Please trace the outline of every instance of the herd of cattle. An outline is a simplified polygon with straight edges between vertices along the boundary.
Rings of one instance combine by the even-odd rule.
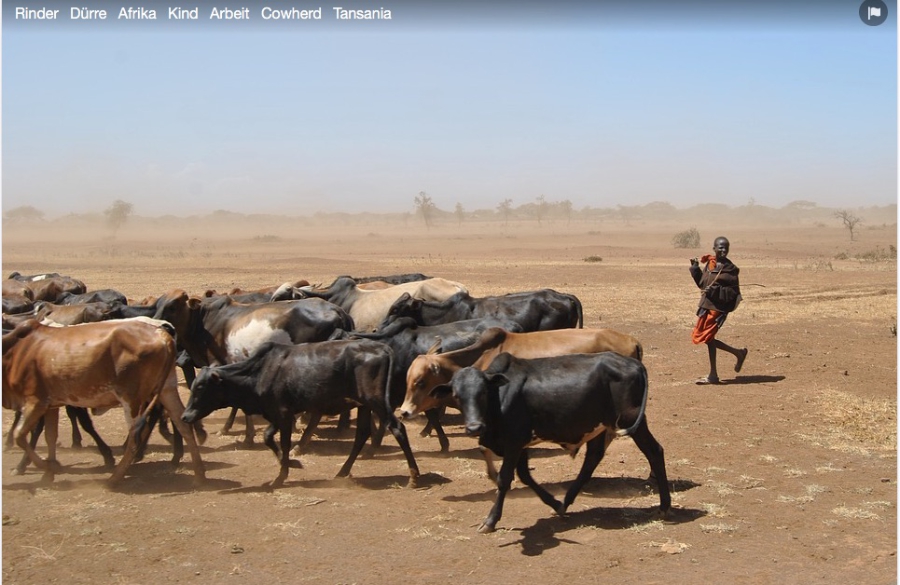
[[[661,513],[667,513],[671,502],[662,448],[650,433],[645,416],[648,381],[640,343],[631,336],[608,329],[584,329],[581,303],[575,296],[546,289],[475,299],[461,283],[417,274],[361,278],[343,276],[324,288],[301,281],[259,290],[192,296],[179,289],[135,303],[111,288],[89,292],[82,281],[55,273],[29,276],[14,273],[3,283],[2,406],[16,411],[16,420],[7,438],[26,453],[16,470],[21,474],[30,463],[44,471],[43,481],[51,481],[59,466],[55,458],[59,409],[64,406],[72,419],[73,441],[80,441],[77,420],[94,439],[115,482],[123,478],[130,464],[138,458],[156,421],[163,432],[166,415],[174,424],[175,463],[181,459],[186,440],[197,483],[206,478],[198,444],[206,438],[200,421],[215,410],[229,407],[246,415],[246,443],[254,440],[250,415],[262,415],[269,423],[263,439],[281,463],[272,487],[282,486],[291,467],[301,466],[290,456],[305,445],[322,416],[345,416],[356,408],[356,432],[351,451],[337,476],[347,476],[366,441],[379,445],[386,427],[404,452],[413,486],[420,475],[402,420],[424,412],[444,452],[450,448],[439,418],[446,405],[462,411],[466,433],[479,439],[490,476],[498,486],[496,501],[478,531],[494,531],[514,473],[557,513],[563,515],[601,460],[612,438],[630,435],[647,459],[658,486]],[[583,467],[561,502],[534,481],[529,471],[528,447],[543,441],[554,442],[573,453],[587,444]],[[122,405],[131,425],[119,464],[92,426],[88,409],[95,413]],[[301,412],[309,418],[298,446],[291,450],[292,431]],[[178,394],[176,368],[180,366],[191,392],[186,407]],[[48,448],[46,461],[34,449],[42,428]],[[503,457],[499,472],[493,468],[492,455]]]

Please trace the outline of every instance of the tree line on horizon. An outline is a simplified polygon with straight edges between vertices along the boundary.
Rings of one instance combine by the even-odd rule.
[[[543,195],[515,206],[512,199],[506,198],[492,208],[468,210],[458,201],[452,210],[441,209],[424,190],[413,198],[413,210],[405,212],[317,212],[309,216],[297,216],[265,214],[244,214],[220,209],[205,215],[194,215],[181,218],[169,215],[158,218],[139,218],[145,221],[163,220],[167,221],[190,220],[244,221],[255,218],[265,221],[331,222],[353,224],[387,221],[411,226],[418,223],[429,229],[439,225],[460,226],[464,223],[491,222],[504,223],[530,221],[541,227],[546,223],[570,225],[573,221],[598,223],[619,222],[627,226],[644,221],[695,221],[699,217],[716,217],[724,221],[764,221],[776,224],[788,224],[803,220],[820,222],[825,225],[843,225],[853,235],[860,225],[870,222],[874,224],[888,223],[883,218],[897,216],[897,204],[864,208],[828,208],[806,200],[795,200],[779,208],[758,205],[751,199],[746,205],[732,206],[721,203],[702,203],[681,210],[665,200],[632,206],[599,207],[585,206],[577,211],[569,199],[553,201]],[[56,221],[65,221],[86,224],[104,224],[114,235],[134,216],[133,204],[118,198],[101,213],[69,214],[53,220],[47,219],[45,212],[31,205],[15,207],[3,213],[3,225],[24,225]]]

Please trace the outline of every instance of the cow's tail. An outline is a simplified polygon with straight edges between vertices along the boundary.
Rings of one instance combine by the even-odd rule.
[[[143,411],[134,422],[132,429],[133,440],[132,447],[137,453],[141,453],[143,440],[142,436],[148,423],[148,417],[156,405],[159,397],[159,393],[156,393]],[[149,431],[147,434],[149,439]]]
[[[641,406],[637,416],[633,424],[628,428],[616,430],[616,436],[629,436],[634,433],[643,421],[649,392],[649,377],[645,368],[641,366],[641,370],[643,374],[644,384],[644,389]]]
[[[390,346],[384,345],[388,351],[388,365],[385,390],[384,395],[385,404],[388,421],[394,419],[394,407],[392,404],[391,395],[391,391],[393,383],[393,372],[395,357],[394,352]],[[382,421],[383,423],[387,421]]]

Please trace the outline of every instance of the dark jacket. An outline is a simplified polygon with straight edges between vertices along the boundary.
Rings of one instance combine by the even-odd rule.
[[[714,310],[727,313],[735,310],[740,299],[739,276],[739,268],[726,258],[716,262],[716,266],[710,271],[708,262],[704,267],[690,265],[690,272],[697,286],[703,291],[699,304],[699,309]]]

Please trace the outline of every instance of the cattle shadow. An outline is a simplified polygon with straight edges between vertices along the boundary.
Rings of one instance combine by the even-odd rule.
[[[627,477],[592,477],[583,487],[578,496],[578,501],[603,498],[608,499],[620,499],[625,500],[658,494],[658,489],[655,480]],[[463,496],[445,496],[444,500],[454,502],[462,501],[469,502],[493,502],[496,498],[496,489],[492,484],[491,489],[484,492],[473,493]],[[573,480],[554,482],[539,482],[542,486],[559,499],[563,498]],[[517,478],[516,483],[507,493],[507,498],[537,497],[533,490],[519,483]],[[684,492],[699,486],[700,484],[687,480],[669,480],[670,490],[674,492]]]
[[[183,473],[178,473],[169,462],[135,464],[130,467],[127,476],[113,486],[109,482],[112,472],[101,465],[96,467],[82,467],[74,469],[64,466],[56,472],[53,482],[48,483],[42,480],[43,472],[38,470],[27,471],[24,477],[33,476],[35,481],[3,485],[4,490],[27,491],[33,495],[40,489],[61,492],[76,490],[85,491],[91,489],[96,489],[125,494],[176,495],[199,491],[216,491],[240,484],[234,481],[207,478],[202,485],[195,484],[193,472],[187,468]],[[204,462],[207,471],[233,466],[231,465]],[[156,471],[152,471],[147,467],[155,467]]]
[[[583,543],[574,540],[562,538],[558,535],[566,532],[583,528],[591,528],[605,530],[637,529],[643,525],[662,520],[667,524],[679,524],[695,521],[707,515],[705,511],[688,508],[672,508],[664,519],[660,514],[657,506],[646,508],[596,507],[580,511],[567,513],[564,517],[552,516],[540,519],[532,526],[520,529],[514,528],[509,530],[520,532],[522,538],[499,546],[503,547],[519,545],[524,556],[539,556],[548,550],[558,547],[563,544],[582,545]]]
[[[320,479],[306,479],[286,480],[280,488],[272,488],[269,481],[261,485],[243,486],[226,489],[219,492],[224,495],[233,494],[260,493],[271,493],[275,491],[294,487],[314,490],[360,488],[373,491],[382,491],[392,489],[409,489],[409,475],[402,474],[386,476],[351,476],[342,478]],[[451,482],[451,480],[435,473],[425,473],[420,476],[414,489],[426,489]]]
[[[784,380],[787,377],[783,375],[750,375],[748,376],[737,376],[734,378],[720,380],[720,385],[738,385],[755,384],[776,383]]]

